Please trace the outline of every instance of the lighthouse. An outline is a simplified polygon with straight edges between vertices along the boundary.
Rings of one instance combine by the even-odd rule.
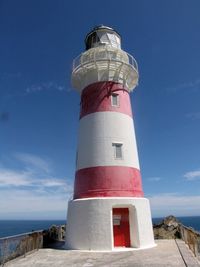
[[[140,170],[131,104],[129,95],[138,84],[138,68],[136,60],[126,52],[121,49],[121,36],[114,29],[104,26],[98,26],[88,33],[85,39],[86,50],[73,61],[72,74],[72,85],[80,94],[80,116],[78,142],[76,158],[76,169],[73,199],[68,204],[66,236],[66,248],[78,250],[108,251],[132,249],[143,249],[155,246],[153,234],[150,207],[148,199],[144,198]]]

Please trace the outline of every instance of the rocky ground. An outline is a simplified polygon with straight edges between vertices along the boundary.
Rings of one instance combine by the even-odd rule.
[[[167,216],[169,217],[164,218],[162,222],[158,224],[154,224],[153,226],[154,234],[155,239],[170,239],[181,238],[180,226],[181,224],[177,219],[176,217],[172,216]]]

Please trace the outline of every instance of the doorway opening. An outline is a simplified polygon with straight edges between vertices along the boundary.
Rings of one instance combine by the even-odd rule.
[[[113,208],[112,212],[113,222],[113,231],[114,247],[130,247],[130,235],[129,216],[129,209],[127,208]]]

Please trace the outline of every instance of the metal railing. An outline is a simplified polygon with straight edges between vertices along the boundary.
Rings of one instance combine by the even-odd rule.
[[[0,238],[0,264],[4,265],[7,261],[11,260],[19,256],[26,255],[26,253],[43,247],[43,231],[41,230],[42,231],[37,231],[8,237],[2,238]]]
[[[131,65],[138,73],[138,66],[136,60],[131,55],[124,51],[120,49],[114,49],[109,46],[104,46],[103,50],[102,47],[92,48],[76,57],[73,61],[72,70],[73,71],[80,67],[80,66],[96,62],[103,61],[110,61],[121,62]]]

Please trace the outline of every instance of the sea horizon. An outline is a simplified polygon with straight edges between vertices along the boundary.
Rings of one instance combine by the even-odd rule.
[[[25,219],[17,218],[19,219],[3,218],[5,219],[0,219],[0,221],[22,221],[20,220],[25,221],[54,221],[52,220],[58,221],[62,221],[67,219],[63,218],[65,219],[61,218],[43,219],[37,218],[39,219]],[[156,216],[151,218],[154,219],[161,219],[171,216],[173,216],[177,218],[192,217],[200,217],[200,215],[186,215],[178,216],[171,214],[170,215],[162,216]]]
[[[66,224],[66,219],[1,219],[0,222],[0,238],[2,238],[17,235],[35,231],[43,230],[47,230],[48,229],[53,225],[61,225]],[[195,215],[193,216],[174,216],[184,225],[190,227],[197,231],[200,231],[200,216]],[[154,217],[152,218],[152,222],[153,224],[157,224],[167,217],[167,216],[163,217]]]

